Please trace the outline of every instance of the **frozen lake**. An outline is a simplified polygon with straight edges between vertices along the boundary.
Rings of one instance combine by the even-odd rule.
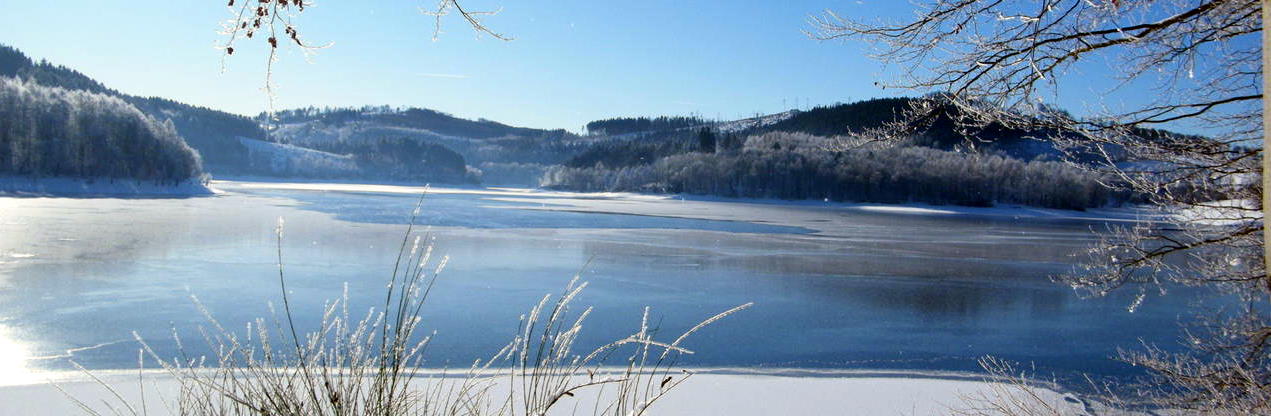
[[[1071,270],[1076,257],[1109,224],[1096,213],[1085,214],[1025,209],[900,209],[884,206],[673,199],[634,195],[590,195],[496,189],[436,189],[426,197],[419,223],[430,225],[437,252],[451,258],[424,312],[424,327],[438,332],[427,361],[430,367],[464,367],[497,351],[516,333],[517,319],[546,293],[559,291],[590,260],[581,277],[592,284],[576,304],[596,306],[581,342],[586,346],[626,336],[636,329],[644,306],[665,334],[677,334],[703,318],[748,301],[756,306],[700,332],[686,346],[698,352],[686,361],[689,366],[729,367],[975,370],[977,357],[988,354],[1033,364],[1040,375],[1124,377],[1139,373],[1110,359],[1118,348],[1135,348],[1141,340],[1172,349],[1178,337],[1177,325],[1196,296],[1181,291],[1151,299],[1133,314],[1125,310],[1135,294],[1129,292],[1088,300],[1048,278]],[[234,328],[268,313],[267,301],[279,302],[274,229],[279,217],[287,219],[283,251],[295,311],[303,318],[319,315],[323,301],[338,297],[347,282],[355,312],[383,301],[383,288],[420,189],[410,187],[218,182],[219,196],[178,199],[0,198],[0,383],[39,376],[41,370],[64,369],[67,354],[89,368],[136,368],[137,346],[130,334],[136,330],[163,353],[173,354],[172,328],[185,336],[188,348],[202,345],[196,330],[205,323],[188,297],[195,294],[220,321]],[[311,329],[314,319],[303,319],[298,324]]]

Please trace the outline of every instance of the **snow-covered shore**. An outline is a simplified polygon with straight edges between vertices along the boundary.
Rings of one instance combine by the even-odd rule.
[[[569,210],[569,204],[560,204],[564,200],[590,201],[693,202],[780,206],[835,209],[850,211],[896,214],[926,215],[1003,216],[1024,219],[1079,219],[1113,221],[1158,221],[1168,219],[1165,214],[1138,207],[1092,209],[1079,211],[1006,204],[990,207],[975,207],[951,205],[936,205],[921,203],[892,203],[838,202],[815,200],[792,200],[726,197],[680,194],[654,194],[623,192],[581,192],[524,188],[436,185],[426,188],[422,185],[394,182],[380,182],[291,179],[242,177],[225,180],[213,180],[213,185],[223,185],[228,188],[237,187],[261,189],[380,193],[389,194],[418,194],[426,191],[435,194],[452,194],[459,193],[481,195],[506,202],[544,202],[547,206],[532,207],[539,209]],[[499,198],[525,198],[520,200]]]
[[[505,209],[627,215],[740,222],[800,228],[814,234],[829,236],[860,236],[859,222],[843,222],[842,216],[904,217],[916,219],[947,218],[976,218],[1005,221],[1022,221],[1098,223],[1129,223],[1169,221],[1169,216],[1159,211],[1138,207],[1096,209],[1077,211],[1010,205],[991,207],[942,206],[915,203],[903,204],[862,203],[803,200],[748,199],[690,195],[641,194],[620,192],[586,193],[540,189],[489,187],[430,187],[401,184],[367,184],[309,181],[265,182],[247,181],[213,181],[212,185],[227,192],[270,190],[418,195],[424,192],[435,194],[463,194],[498,203],[489,206]]]
[[[846,415],[942,415],[974,407],[977,400],[1016,397],[1033,394],[1064,414],[1083,414],[1084,409],[1101,407],[1099,403],[1083,401],[1072,395],[1044,388],[1031,388],[1026,392],[1016,385],[985,381],[973,375],[910,373],[876,373],[852,371],[776,371],[754,372],[722,370],[702,370],[653,405],[649,413],[655,415],[814,415],[823,414]],[[56,387],[49,382],[0,387],[0,414],[45,416],[83,413],[66,394],[96,409],[106,410],[105,403],[119,404],[112,393],[98,383],[82,376],[77,379],[58,381]],[[178,383],[173,379],[158,371],[145,371],[143,377],[136,371],[106,371],[96,375],[139,410],[144,387],[144,402],[149,415],[174,414],[166,410],[175,404]],[[587,414],[592,407],[587,399],[593,395],[581,393],[573,399],[580,402],[559,406],[555,414]],[[428,377],[418,380],[415,387],[425,387],[432,383],[444,382],[445,378]],[[507,383],[495,383],[496,397],[506,394]]]
[[[88,197],[106,196],[111,197],[179,197],[212,195],[218,192],[197,179],[191,179],[175,184],[159,184],[153,181],[143,180],[102,178],[90,179],[59,177],[45,177],[41,178],[18,176],[0,176],[0,196],[55,196]]]

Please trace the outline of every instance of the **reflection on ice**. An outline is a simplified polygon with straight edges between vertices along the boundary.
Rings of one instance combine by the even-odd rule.
[[[16,339],[12,329],[4,325],[0,325],[0,386],[10,385],[29,384],[40,380],[37,371],[28,366],[28,362],[32,357],[28,346],[21,343]]]

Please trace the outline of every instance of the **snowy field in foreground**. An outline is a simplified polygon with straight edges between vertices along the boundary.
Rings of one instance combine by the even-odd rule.
[[[55,177],[38,178],[28,177],[0,176],[0,196],[119,196],[123,197],[168,196],[172,197],[209,195],[216,194],[215,190],[206,186],[200,181],[196,179],[187,180],[174,185],[163,185],[147,180],[115,179],[104,178],[90,179]]]
[[[1020,398],[1027,394],[1013,386],[970,379],[932,378],[916,374],[869,375],[865,374],[835,373],[807,376],[791,376],[764,374],[709,373],[697,373],[648,409],[651,415],[870,415],[941,415],[969,409],[973,400],[1003,396]],[[49,383],[0,387],[0,414],[42,416],[83,414],[72,401]],[[167,406],[174,406],[176,383],[160,373],[148,372],[144,380],[147,411],[149,415],[168,415]],[[97,383],[89,381],[65,381],[57,384],[69,394],[94,408],[110,413],[103,403],[118,404],[110,392]],[[140,404],[141,390],[136,372],[107,372],[100,377],[141,412]],[[1099,408],[1098,403],[1082,403],[1069,395],[1039,388],[1032,391],[1063,414],[1084,414],[1085,408]],[[590,414],[594,401],[587,401],[591,394],[581,393],[576,396],[577,402],[558,406],[552,414]],[[494,398],[506,393],[507,383],[496,386]],[[421,379],[416,386],[439,382],[436,379]]]

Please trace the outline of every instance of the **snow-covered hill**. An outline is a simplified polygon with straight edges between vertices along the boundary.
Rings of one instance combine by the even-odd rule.
[[[293,145],[273,143],[239,137],[240,143],[246,148],[251,165],[263,173],[278,176],[334,177],[358,174],[359,170],[357,163],[351,156],[341,155],[309,149]]]
[[[443,135],[428,129],[398,126],[370,121],[354,121],[337,124],[329,124],[314,120],[279,124],[271,131],[271,135],[276,141],[307,147],[321,147],[335,145],[357,145],[372,140],[393,137],[407,137],[419,140],[449,142],[474,140],[470,138]]]
[[[788,111],[777,113],[719,123],[715,125],[715,129],[724,133],[734,133],[757,128],[771,126],[799,114],[800,110],[788,110]]]

